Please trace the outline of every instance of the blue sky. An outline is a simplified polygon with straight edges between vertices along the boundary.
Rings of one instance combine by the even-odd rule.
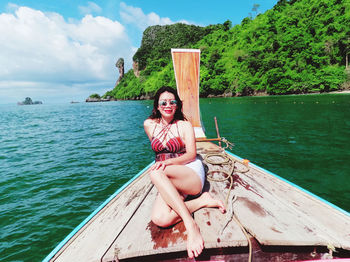
[[[162,25],[180,22],[204,26],[211,24],[223,23],[229,19],[234,24],[238,24],[252,12],[253,4],[259,4],[258,12],[262,13],[276,5],[277,0],[238,0],[209,1],[205,0],[180,1],[132,0],[119,1],[105,0],[88,1],[82,0],[36,0],[6,1],[0,0],[0,104],[21,102],[28,96],[35,100],[40,100],[47,103],[78,101],[83,101],[92,93],[102,94],[112,89],[119,75],[114,63],[118,58],[123,57],[125,61],[126,71],[132,67],[132,56],[140,45],[143,30],[149,26],[158,24]]]

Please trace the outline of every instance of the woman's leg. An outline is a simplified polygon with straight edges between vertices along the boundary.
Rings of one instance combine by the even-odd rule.
[[[173,225],[178,222],[181,221],[181,217],[162,199],[161,195],[157,195],[155,202],[152,209],[152,222],[161,227],[167,227]],[[189,201],[185,201],[185,204],[190,213],[192,213],[204,207],[208,207],[219,208],[222,213],[226,212],[225,211],[224,203],[220,200],[215,199],[207,192],[203,192],[199,197]]]
[[[180,216],[184,223],[188,234],[187,245],[187,249],[189,257],[197,256],[202,252],[203,246],[203,240],[197,225],[193,219],[189,210],[185,204],[183,198],[179,192],[185,194],[196,195],[201,191],[202,187],[200,178],[197,175],[192,169],[182,165],[173,165],[171,166],[167,166],[164,171],[160,170],[151,170],[150,177],[153,183],[157,188],[162,198],[165,202],[168,205]]]

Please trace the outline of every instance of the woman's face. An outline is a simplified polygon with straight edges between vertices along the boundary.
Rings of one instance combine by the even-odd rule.
[[[165,92],[161,94],[158,101],[158,109],[161,115],[165,118],[174,117],[175,111],[176,113],[177,106],[174,94],[173,94],[169,92]]]

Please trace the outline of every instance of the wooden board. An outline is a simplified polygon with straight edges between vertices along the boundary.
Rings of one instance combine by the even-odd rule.
[[[185,243],[186,235],[183,223],[180,223],[169,229],[161,229],[151,222],[151,210],[157,194],[157,189],[154,187],[140,207],[139,211],[135,214],[127,226],[113,244],[111,248],[107,253],[103,261],[111,261],[116,258],[120,259],[143,256],[153,254],[166,253],[186,250],[186,245]]]
[[[291,185],[262,170],[251,164],[249,172],[245,173],[236,172],[234,175],[234,186],[232,193],[237,196],[237,200],[232,204],[235,214],[247,230],[263,245],[318,246],[327,246],[329,243],[339,248],[350,249],[350,237],[349,233],[350,223],[350,218],[332,207]],[[228,182],[224,183],[218,183],[221,192],[228,192]],[[207,143],[200,143],[202,150],[214,147]],[[242,171],[246,170],[245,166],[236,162],[237,169]]]
[[[200,227],[201,233],[205,243],[205,248],[213,248],[236,247],[247,246],[248,242],[242,231],[239,226],[235,223],[231,223],[231,215],[229,212],[222,214],[218,209],[208,208],[204,208],[194,213],[195,220],[199,227]],[[213,197],[224,200],[224,195],[220,191],[219,187],[217,187],[216,183],[209,183],[208,190]]]
[[[350,250],[350,217],[329,205],[254,165],[250,164],[250,171],[245,173],[246,168],[237,161],[241,160],[230,155],[231,159],[236,160],[236,171],[233,176],[234,180],[233,188],[229,195],[231,200],[234,194],[237,198],[234,202],[229,202],[228,211],[231,207],[235,215],[250,235],[255,237],[260,244],[266,246],[286,246],[290,247],[311,246],[326,246],[330,244],[337,248]],[[150,180],[146,170],[114,198],[68,241],[58,253],[49,261],[112,261],[118,258],[127,258],[176,252],[183,255],[186,249],[186,233],[182,222],[173,227],[166,229],[160,229],[150,221],[151,210],[157,191]],[[217,209],[204,208],[195,212],[194,217],[199,226],[204,239],[206,250],[222,250],[227,247],[239,247],[247,245],[247,241],[235,221],[225,214],[221,214]],[[209,181],[204,188],[217,198],[224,200],[228,191],[228,181],[222,182]],[[205,151],[219,149],[216,145],[206,142],[197,142],[197,151],[204,156]],[[208,169],[215,168],[208,163]]]
[[[270,192],[274,199],[278,200],[280,206],[285,206],[304,221],[305,230],[309,231],[310,234],[315,235],[322,239],[323,243],[334,245],[336,247],[350,250],[350,217],[329,205],[299,189],[292,186],[279,179],[274,178],[269,174],[257,168],[252,167],[252,176],[247,178],[249,183],[263,184],[266,191]],[[253,180],[253,182],[249,182],[249,180]]]
[[[200,60],[200,50],[196,49],[171,49],[172,56],[174,69],[176,82],[178,93],[183,104],[183,112],[188,120],[192,123],[193,127],[201,128],[201,123],[199,105],[199,82]],[[200,134],[202,137],[205,136],[203,131]]]
[[[158,227],[151,222],[151,209],[157,193],[157,191],[154,187],[151,192],[141,205],[138,211],[108,251],[103,261],[112,261],[117,258],[120,259],[143,256],[176,252],[186,251],[186,244],[187,234],[183,222],[181,222],[172,227],[164,229]],[[244,235],[237,225],[233,224],[230,225],[221,233],[223,227],[226,222],[226,216],[218,211],[218,209],[204,208],[194,213],[195,220],[200,228],[205,244],[205,248],[217,248],[231,246],[247,246],[247,241]],[[213,190],[211,191],[215,196],[217,191]]]
[[[121,192],[77,233],[50,261],[100,261],[103,256],[115,239],[123,229],[133,215],[137,210],[145,197],[153,186],[146,172],[128,186]]]

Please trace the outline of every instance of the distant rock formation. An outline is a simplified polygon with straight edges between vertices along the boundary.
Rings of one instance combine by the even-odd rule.
[[[139,66],[138,62],[133,61],[133,71],[136,78],[137,76],[137,79],[140,75]]]
[[[115,86],[117,86],[121,80],[124,76],[124,60],[123,58],[119,58],[116,63],[116,67],[118,68],[119,72],[119,77],[117,81]]]
[[[42,101],[34,101],[34,103],[30,97],[26,97],[24,101],[23,102],[19,102],[16,104],[21,105],[31,105],[38,104],[42,104]]]

